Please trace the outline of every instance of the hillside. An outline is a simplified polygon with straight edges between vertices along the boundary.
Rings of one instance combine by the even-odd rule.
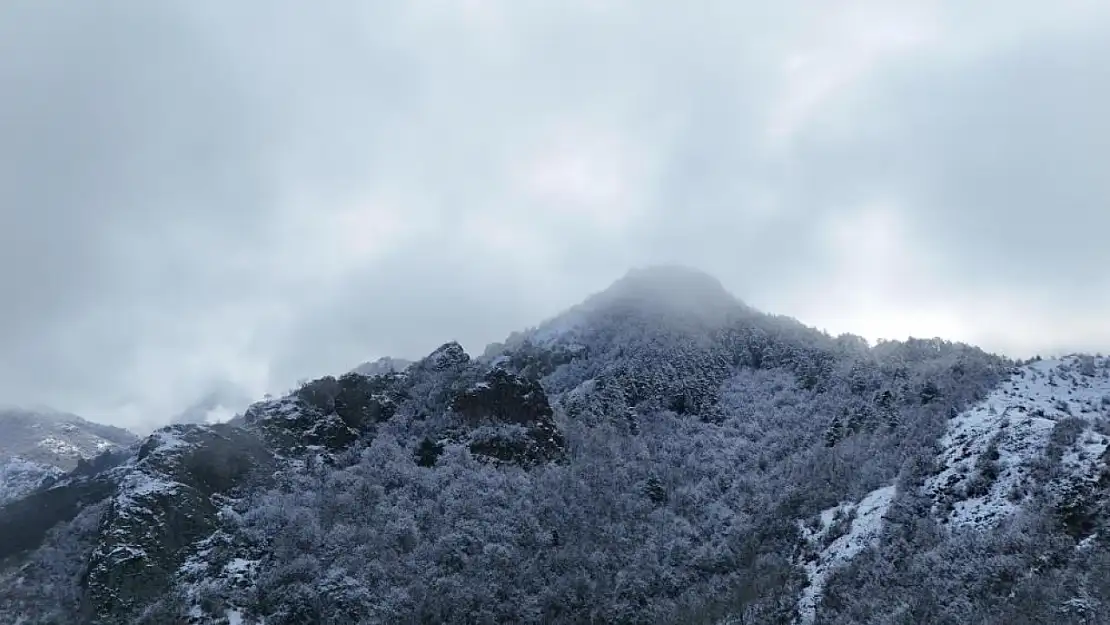
[[[1087,356],[1016,364],[969,346],[936,339],[870,344],[858,337],[826,335],[789,318],[763,314],[738,301],[709,276],[678,267],[637,270],[581,305],[473,356],[451,341],[414,364],[385,360],[341,376],[315,379],[287,396],[256,403],[232,424],[176,424],[0,508],[0,621],[20,623],[705,623],[1095,623],[1110,595],[1110,543],[1105,542],[1110,361]]]
[[[91,459],[105,452],[122,448],[138,440],[133,434],[122,429],[94,423],[70,414],[39,410],[35,411],[7,408],[0,410],[0,504],[20,497],[47,481],[54,479],[75,468],[80,461]]]

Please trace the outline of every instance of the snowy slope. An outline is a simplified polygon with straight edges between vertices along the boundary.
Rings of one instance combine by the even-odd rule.
[[[117,486],[100,520],[96,543],[90,554],[85,585],[87,594],[100,618],[122,614],[149,600],[158,593],[168,573],[178,569],[192,550],[191,546],[212,535],[217,526],[220,512],[231,491],[241,486],[256,469],[264,474],[272,458],[259,439],[244,429],[224,424],[208,425],[178,424],[156,431],[142,443],[136,455],[109,471]]]
[[[1092,428],[1095,418],[1105,414],[1110,404],[1110,361],[1103,358],[1070,356],[1060,359],[1037,361],[1021,367],[982,403],[952,419],[941,442],[942,450],[938,458],[939,472],[927,481],[926,490],[935,500],[934,513],[945,523],[955,527],[987,528],[1012,515],[1030,495],[1029,488],[1035,470],[1049,452],[1054,430],[1072,428],[1073,436],[1056,435],[1063,449],[1057,451],[1063,475],[1054,485],[1095,480],[1105,464],[1105,453],[1110,439]]]
[[[90,422],[73,415],[43,410],[34,411],[10,408],[0,409],[0,505],[21,498],[34,490],[50,477],[56,478],[76,467],[80,459],[90,459],[106,451],[126,446],[137,439],[127,431]]]
[[[22,497],[42,485],[46,479],[60,477],[64,473],[59,469],[52,466],[30,461],[17,456],[0,463],[0,505]]]
[[[858,503],[843,503],[823,511],[816,520],[815,527],[799,523],[806,545],[801,558],[808,582],[798,603],[799,624],[807,625],[813,622],[828,576],[835,570],[875,543],[882,527],[883,518],[895,495],[895,486],[886,486],[870,493]]]
[[[925,481],[925,492],[934,498],[933,514],[947,527],[987,531],[1020,510],[1038,484],[1061,495],[1078,486],[1095,482],[1107,465],[1108,436],[1094,429],[1098,418],[1110,415],[1110,359],[1076,355],[1058,359],[1036,361],[1020,367],[983,401],[950,419],[936,460],[937,472]],[[848,502],[825,510],[818,517],[800,525],[805,543],[798,562],[805,570],[809,582],[798,603],[799,624],[813,623],[828,575],[877,542],[882,525],[882,519],[896,493],[893,485],[873,491],[857,504]]]
[[[25,460],[67,471],[73,469],[79,460],[92,458],[107,450],[126,446],[136,441],[137,437],[125,430],[91,422],[71,414],[42,410],[27,410],[7,408],[0,410],[0,463],[17,455]]]

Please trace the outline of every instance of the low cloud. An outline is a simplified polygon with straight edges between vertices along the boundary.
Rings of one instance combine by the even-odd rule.
[[[704,268],[748,303],[832,330],[890,337],[939,333],[1017,355],[1080,347],[1110,351],[1110,336],[1098,321],[1110,312],[1106,249],[1110,94],[1110,10],[1101,2],[1009,3],[994,6],[856,1],[831,7],[802,1],[761,6],[719,1],[694,8],[658,1],[331,3],[315,6],[112,0],[89,8],[53,1],[15,0],[0,10],[0,147],[0,397],[6,403],[45,404],[138,429],[162,423],[221,388],[249,398],[383,355],[415,357],[451,338],[473,350],[568,307],[636,265],[679,262]]]

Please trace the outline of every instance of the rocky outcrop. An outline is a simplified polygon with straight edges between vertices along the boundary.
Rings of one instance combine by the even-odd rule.
[[[252,405],[243,416],[246,427],[259,433],[266,442],[278,452],[287,455],[297,455],[313,447],[331,450],[338,450],[346,447],[358,438],[359,432],[350,426],[336,413],[335,401],[341,389],[337,380],[330,376],[306,384],[292,395],[276,400],[265,401]]]
[[[397,412],[398,400],[402,398],[396,387],[404,377],[398,374],[391,374],[368,376],[350,372],[337,380],[337,391],[333,404],[333,410],[347,426],[360,432],[366,432],[376,424],[390,419]]]
[[[170,587],[172,576],[188,555],[193,545],[213,532],[217,524],[221,498],[229,495],[271,466],[272,456],[259,439],[249,431],[226,425],[203,426],[177,425],[158,431],[144,442],[132,463],[121,468],[118,487],[103,516],[85,582],[82,613],[94,623],[127,623],[134,610],[160,596]]]
[[[454,401],[452,408],[471,424],[476,425],[489,421],[504,423],[512,423],[526,426],[550,418],[552,413],[547,397],[542,387],[538,382],[518,376],[500,368],[496,368],[489,372],[483,381],[459,394]]]
[[[500,368],[495,368],[486,375],[484,380],[460,393],[453,401],[452,408],[471,429],[468,434],[468,445],[471,453],[496,461],[530,466],[562,458],[565,453],[565,440],[554,421],[554,415],[546,394],[539,382],[516,375]]]
[[[459,343],[452,341],[441,346],[424,359],[418,365],[422,368],[437,371],[444,371],[464,366],[470,363],[470,357]]]

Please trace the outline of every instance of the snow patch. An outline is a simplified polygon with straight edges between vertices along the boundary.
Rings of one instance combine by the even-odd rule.
[[[242,582],[249,581],[253,575],[259,563],[259,560],[251,560],[243,558],[234,558],[224,567],[224,571],[227,576],[236,582]]]
[[[128,473],[124,476],[114,502],[118,514],[123,517],[130,516],[135,509],[143,505],[142,500],[159,495],[173,495],[182,485],[177,482],[137,470]]]
[[[1030,494],[1026,490],[1033,464],[1043,458],[1057,423],[1072,416],[1088,422],[1075,443],[1066,449],[1060,462],[1068,480],[1094,480],[1105,465],[1102,459],[1110,443],[1107,437],[1090,429],[1090,419],[1106,412],[1105,398],[1110,396],[1110,364],[1104,359],[1076,356],[1061,359],[1033,362],[1017,369],[1011,377],[979,404],[953,418],[940,442],[938,473],[926,480],[925,489],[934,499],[934,514],[950,527],[990,528],[1014,514]]]
[[[242,601],[237,601],[236,594],[250,588],[261,564],[262,555],[257,553],[245,554],[238,550],[233,534],[224,529],[217,529],[214,533],[196,544],[196,551],[186,558],[176,575],[176,583],[191,611],[193,625],[223,622],[219,617],[230,618],[227,614],[234,612],[242,622],[264,624],[264,619],[247,618],[235,604],[242,605]],[[220,503],[219,515],[225,522],[234,525],[239,514],[237,506],[243,505],[243,500],[227,498]],[[209,591],[217,586],[230,592],[218,602],[213,602]]]
[[[53,466],[37,463],[17,456],[0,465],[0,505],[23,497],[35,490],[48,478],[59,478],[65,473]]]
[[[870,493],[857,504],[844,503],[824,511],[819,515],[817,528],[813,529],[803,523],[799,523],[808,548],[803,566],[809,582],[798,603],[799,624],[806,625],[813,623],[816,616],[816,608],[820,601],[829,575],[876,542],[882,527],[882,520],[896,493],[895,487],[891,485],[876,490]],[[824,546],[838,520],[852,518],[847,531]]]
[[[154,452],[164,454],[179,450],[192,448],[194,445],[183,438],[178,429],[171,426],[156,431],[151,434],[150,438],[155,441]]]
[[[1084,432],[1080,439],[1066,451],[1061,460],[1062,465],[1067,469],[1068,473],[1089,480],[1097,479],[1098,471],[1105,466],[1102,459],[1110,444],[1110,440],[1104,435],[1093,432]]]
[[[53,437],[47,437],[38,443],[39,446],[55,454],[63,456],[81,456],[81,450],[76,446],[63,440]]]

